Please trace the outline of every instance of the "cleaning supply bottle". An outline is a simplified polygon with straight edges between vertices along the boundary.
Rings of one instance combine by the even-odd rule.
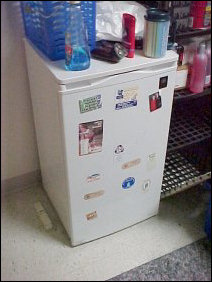
[[[88,44],[88,40],[87,31],[82,14],[81,7],[81,1],[68,1],[69,5],[69,13],[66,31],[65,34],[65,64],[66,70],[77,71],[88,69],[90,66],[90,52]]]
[[[206,43],[206,47],[207,63],[206,71],[205,82],[205,87],[210,86],[211,84],[211,43],[212,42],[208,41]]]
[[[191,77],[193,62],[194,55],[196,54],[198,46],[196,41],[192,39],[188,41],[188,45],[186,49],[185,54],[184,54],[187,61],[188,71],[187,77],[186,88],[189,89],[190,81],[191,81]]]
[[[206,48],[205,43],[200,43],[196,54],[194,55],[192,69],[191,78],[189,88],[190,91],[194,93],[199,93],[203,92],[205,83],[205,79],[207,62]]]

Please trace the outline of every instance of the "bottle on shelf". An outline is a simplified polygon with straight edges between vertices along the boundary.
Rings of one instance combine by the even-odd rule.
[[[190,81],[191,81],[191,77],[193,62],[194,55],[196,54],[197,50],[197,45],[196,41],[192,40],[189,40],[189,44],[187,49],[185,55],[187,59],[188,71],[187,77],[186,88],[189,89]]]
[[[123,15],[122,26],[123,24],[123,34],[122,39],[124,47],[126,48],[128,52],[127,57],[129,58],[133,58],[135,54],[135,29],[136,19],[133,15],[125,13]]]
[[[184,52],[184,46],[177,43],[174,43],[172,49],[174,51],[178,54],[179,58],[178,56],[178,66],[182,66],[183,62]]]
[[[81,8],[81,1],[69,1],[69,13],[66,31],[65,34],[65,66],[66,70],[77,71],[88,69],[90,66],[90,50],[88,44],[88,39],[86,26],[85,26]]]
[[[201,42],[199,46],[197,51],[195,55],[194,55],[190,81],[189,90],[194,93],[199,93],[203,92],[204,89],[206,72],[207,62],[206,48],[205,43]]]
[[[211,84],[211,43],[212,42],[208,41],[206,43],[206,47],[207,63],[206,72],[205,83],[205,87],[210,86]]]

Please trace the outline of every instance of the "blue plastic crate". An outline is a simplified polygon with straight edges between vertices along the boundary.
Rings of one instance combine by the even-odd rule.
[[[68,14],[68,5],[67,1],[21,1],[21,6],[24,23],[26,37],[30,39],[38,48],[52,60],[57,60],[65,58],[65,33]],[[96,35],[96,1],[81,1],[81,4],[84,20],[87,27],[88,35],[88,40],[91,51],[95,47]]]

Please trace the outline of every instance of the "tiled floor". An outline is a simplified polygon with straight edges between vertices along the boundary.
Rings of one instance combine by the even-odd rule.
[[[75,281],[102,281],[107,280],[129,270],[142,265],[198,240],[206,236],[203,229],[204,223],[204,214],[193,213],[198,204],[200,198],[195,189],[190,190],[186,192],[164,200],[161,202],[159,215],[143,222],[104,238],[73,248],[70,246],[68,237],[61,224],[44,191],[39,187],[32,187],[16,193],[12,193],[2,197],[2,281]],[[49,215],[53,223],[54,228],[50,231],[46,231],[36,214],[34,207],[34,203],[38,201],[42,203]]]

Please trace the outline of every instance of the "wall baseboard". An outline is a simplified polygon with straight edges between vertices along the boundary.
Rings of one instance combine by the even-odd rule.
[[[2,180],[1,183],[1,192],[2,196],[4,193],[5,195],[13,192],[17,192],[27,188],[31,188],[29,187],[36,184],[41,184],[41,174],[40,170],[36,170],[19,176],[8,179]]]

